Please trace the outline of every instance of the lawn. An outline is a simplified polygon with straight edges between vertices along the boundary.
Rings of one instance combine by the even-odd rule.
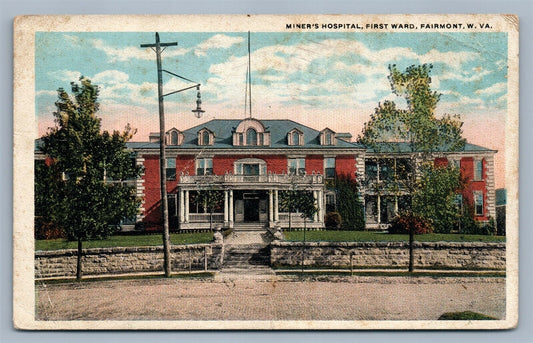
[[[162,245],[162,234],[148,234],[146,235],[115,235],[103,240],[96,240],[83,242],[83,248],[125,247],[138,246],[151,246]],[[170,238],[172,244],[184,244],[207,243],[212,241],[212,233],[208,232],[202,232],[200,233],[171,233]],[[63,239],[56,239],[54,240],[35,240],[35,250],[49,250],[72,249],[77,249],[77,241],[67,241]]]
[[[341,241],[352,242],[382,242],[405,241],[409,241],[409,236],[400,234],[391,234],[380,232],[356,231],[335,231],[326,230],[322,231],[306,231],[306,241],[322,241],[337,242]],[[428,242],[436,242],[440,241],[453,242],[505,242],[505,236],[468,235],[464,234],[426,234],[424,235],[415,235],[415,241]],[[295,231],[287,232],[283,232],[287,241],[303,241],[303,231]]]

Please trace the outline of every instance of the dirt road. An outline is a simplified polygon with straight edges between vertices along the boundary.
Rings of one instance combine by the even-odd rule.
[[[473,311],[503,319],[505,315],[505,278],[458,277],[413,277],[346,277],[319,281],[308,280],[304,282],[284,279],[260,280],[241,279],[220,281],[211,280],[153,279],[40,285],[36,285],[37,320],[134,320],[138,319],[199,320],[436,320],[443,312],[458,311]]]

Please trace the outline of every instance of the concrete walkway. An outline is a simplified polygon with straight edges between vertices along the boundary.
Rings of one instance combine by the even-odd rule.
[[[234,231],[224,239],[224,245],[247,245],[251,244],[258,245],[258,244],[266,246],[271,242],[266,231]]]

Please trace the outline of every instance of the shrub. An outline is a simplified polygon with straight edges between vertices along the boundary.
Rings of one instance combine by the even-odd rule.
[[[418,215],[416,215],[409,211],[399,213],[392,221],[391,225],[388,231],[391,234],[409,234],[411,228],[414,229],[414,234],[425,234],[433,232],[433,227],[431,221]]]
[[[327,229],[337,229],[341,226],[342,222],[342,218],[338,212],[328,212],[325,217],[325,225]]]
[[[58,226],[51,222],[46,221],[41,218],[36,218],[35,223],[35,231],[34,233],[35,239],[42,240],[46,240],[64,238],[66,237],[63,230]]]

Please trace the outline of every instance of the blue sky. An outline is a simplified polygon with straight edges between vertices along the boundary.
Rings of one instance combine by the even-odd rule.
[[[412,64],[433,63],[432,88],[442,94],[437,113],[458,113],[465,122],[465,135],[469,141],[502,151],[507,99],[507,33],[371,33],[351,32],[251,33],[252,92],[253,116],[259,119],[294,119],[317,129],[328,127],[357,136],[379,102],[389,99],[405,107],[405,102],[391,93],[388,77],[388,64],[395,64],[402,70]],[[69,89],[70,82],[84,75],[100,86],[101,117],[104,129],[121,129],[128,123],[139,130],[134,140],[146,140],[149,131],[158,131],[157,106],[157,78],[154,52],[150,49],[141,49],[140,44],[155,42],[154,32],[38,32],[35,38],[36,112],[40,135],[52,124],[58,87]],[[190,111],[195,107],[196,93],[192,90],[165,97],[166,126],[184,129],[211,119],[244,118],[245,81],[248,61],[247,32],[160,32],[162,42],[178,41],[178,47],[168,47],[163,54],[163,68],[202,84],[202,100],[206,115],[201,119],[195,119]],[[191,85],[167,74],[164,79],[165,93]],[[490,140],[478,133],[481,124],[502,130]]]

